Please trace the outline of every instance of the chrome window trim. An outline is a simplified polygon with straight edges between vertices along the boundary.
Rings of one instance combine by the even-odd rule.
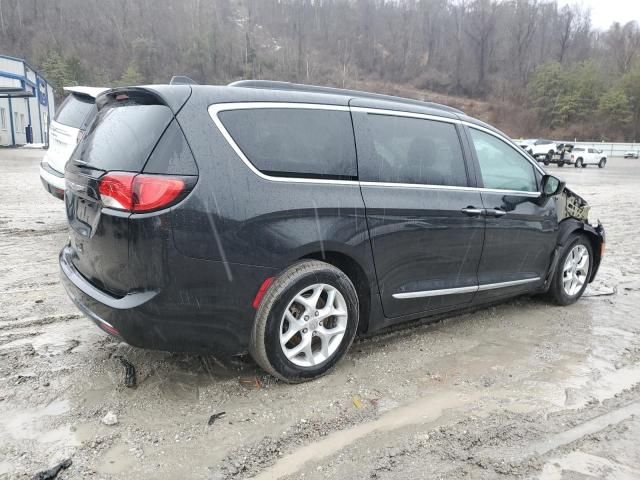
[[[351,112],[367,113],[424,119],[463,125],[485,132],[503,141],[513,148],[527,161],[543,175],[547,173],[535,162],[527,156],[525,152],[510,139],[492,130],[470,122],[458,119],[437,116],[433,115],[391,110],[362,107],[351,107]]]
[[[275,182],[314,184],[349,185],[359,185],[360,182],[353,180],[336,180],[274,176],[265,174],[256,168],[239,147],[219,118],[218,114],[223,111],[250,109],[284,108],[293,109],[310,109],[349,112],[349,106],[318,104],[296,103],[278,102],[239,102],[237,103],[224,103],[211,105],[208,110],[210,116],[221,133],[227,142],[248,168],[259,177],[263,179]]]
[[[395,293],[391,296],[396,299],[405,299],[424,298],[445,295],[471,293],[515,286],[536,282],[540,280],[540,276],[534,278],[530,278],[512,281],[463,287],[423,291]]]
[[[403,117],[438,121],[453,124],[460,124],[463,122],[458,119],[427,114],[422,114],[418,113],[375,108],[361,107],[351,107],[351,111],[357,113],[367,113],[381,115]]]
[[[275,182],[335,185],[355,185],[381,187],[431,189],[431,190],[470,191],[501,194],[539,198],[542,192],[528,192],[524,191],[492,189],[472,187],[420,184],[411,184],[387,182],[371,182],[352,180],[337,180],[274,176],[265,174],[256,168],[245,155],[222,123],[218,115],[220,112],[233,110],[277,108],[322,110],[367,113],[431,120],[454,124],[466,125],[488,133],[513,146],[514,144],[506,138],[488,129],[462,120],[425,114],[391,110],[361,107],[352,107],[337,105],[285,102],[230,102],[210,105],[208,111],[214,123],[227,142],[248,168],[260,178]],[[518,152],[544,175],[545,173],[538,165],[534,165],[531,161],[523,152]]]

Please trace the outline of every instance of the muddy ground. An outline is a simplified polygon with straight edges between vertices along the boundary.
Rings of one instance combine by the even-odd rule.
[[[607,227],[607,253],[598,278],[578,303],[562,309],[535,298],[520,298],[509,303],[427,325],[419,324],[355,342],[347,357],[332,374],[312,383],[290,386],[267,377],[249,361],[221,365],[215,358],[144,351],[116,343],[79,314],[58,282],[57,254],[67,237],[62,203],[46,193],[40,184],[37,167],[42,151],[1,150],[0,158],[0,478],[28,478],[68,457],[74,462],[58,478],[154,478],[235,479],[250,478],[443,478],[541,478],[545,479],[640,478],[640,269],[639,160],[611,159],[605,170],[550,167],[593,204],[592,218],[600,217]],[[126,388],[121,356],[137,368],[138,388]],[[102,420],[111,411],[117,418],[116,425],[105,425]],[[213,413],[227,412],[209,425]]]

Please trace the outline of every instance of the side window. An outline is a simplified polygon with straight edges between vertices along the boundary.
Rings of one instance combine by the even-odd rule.
[[[484,187],[490,189],[511,190],[531,192],[537,191],[537,185],[534,167],[525,158],[506,143],[494,136],[473,128],[469,128],[480,167]]]
[[[467,175],[460,140],[455,126],[449,123],[424,119],[375,114],[358,114],[358,138],[363,137],[358,143],[361,180],[379,182],[457,186],[468,186]]]
[[[259,170],[268,175],[339,179],[357,179],[357,170],[355,148],[350,112],[314,109],[266,108],[264,109],[244,109],[223,111],[218,114],[224,126],[247,158]]]

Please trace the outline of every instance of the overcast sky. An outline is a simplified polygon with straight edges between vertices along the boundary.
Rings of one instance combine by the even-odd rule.
[[[569,0],[560,0],[559,4],[565,3],[569,4],[578,3],[590,7],[592,14],[591,18],[594,27],[604,30],[610,27],[611,23],[617,21],[623,24],[634,19],[640,23],[640,0]]]

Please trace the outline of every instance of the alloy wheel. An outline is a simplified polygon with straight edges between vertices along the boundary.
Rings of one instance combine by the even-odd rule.
[[[589,265],[589,253],[587,248],[581,244],[577,244],[572,249],[566,258],[563,269],[563,289],[567,296],[574,296],[578,294],[587,280]]]
[[[299,367],[313,367],[328,360],[337,350],[344,338],[348,323],[348,313],[346,301],[338,289],[328,284],[315,284],[303,289],[295,295],[285,310],[280,323],[279,334],[280,344],[283,352],[287,359]]]

